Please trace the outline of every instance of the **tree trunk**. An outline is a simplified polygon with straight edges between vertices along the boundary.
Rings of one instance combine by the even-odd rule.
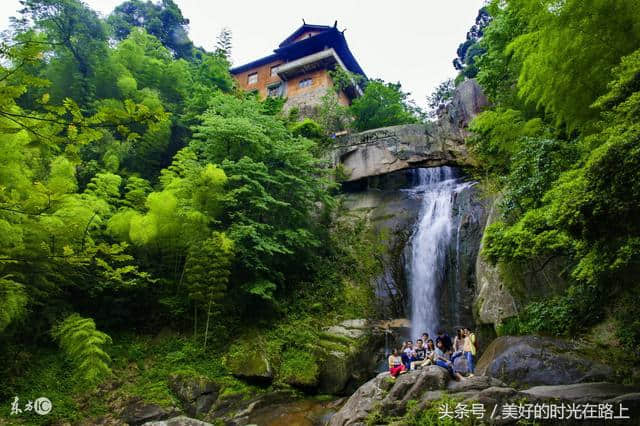
[[[194,344],[197,340],[197,304],[198,303],[194,302],[194,334],[193,336],[194,340]]]
[[[210,296],[207,313],[207,317],[205,330],[204,345],[204,350],[206,350],[208,334],[209,325],[211,312],[211,307],[212,303],[213,293],[211,293]]]

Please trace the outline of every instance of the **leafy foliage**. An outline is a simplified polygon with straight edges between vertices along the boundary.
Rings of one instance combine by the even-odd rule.
[[[24,290],[24,286],[9,279],[10,277],[6,276],[0,279],[0,293],[2,296],[0,300],[3,308],[0,314],[0,332],[2,332],[9,324],[23,316],[24,316],[27,302],[27,298]]]
[[[484,30],[491,21],[491,16],[486,8],[484,7],[479,10],[474,24],[467,33],[466,37],[466,41],[460,44],[456,52],[457,56],[453,61],[453,65],[456,70],[460,71],[460,75],[469,78],[475,78],[479,70],[475,64],[476,58],[484,54],[486,50],[479,42],[482,38],[484,34]]]
[[[150,34],[156,38],[178,58],[190,58],[193,53],[193,45],[188,36],[187,31],[188,19],[184,18],[178,6],[171,0],[163,0],[157,3],[139,0],[128,0],[116,7],[109,17],[108,21],[114,32],[116,39],[123,40],[128,37],[133,28],[142,27]]]
[[[637,221],[640,192],[638,188],[638,118],[640,61],[637,23],[640,11],[635,3],[623,2],[611,7],[609,3],[592,1],[587,8],[582,1],[540,2],[517,0],[504,3],[496,1],[488,6],[492,19],[479,43],[487,51],[476,60],[479,80],[495,102],[494,108],[479,115],[470,126],[475,135],[469,143],[491,178],[501,183],[504,196],[502,207],[503,219],[487,229],[483,254],[492,262],[507,265],[542,264],[542,268],[555,259],[564,259],[570,285],[567,291],[526,305],[516,317],[503,326],[511,332],[529,333],[574,334],[602,320],[606,311],[613,310],[617,300],[626,300],[636,291],[639,260],[637,256],[640,227]],[[632,324],[618,316],[619,334],[630,349],[636,345],[635,335],[624,331]]]
[[[355,99],[349,109],[354,118],[352,125],[356,130],[361,131],[382,127],[403,124],[416,123],[420,120],[417,115],[419,111],[418,108],[410,104],[408,100],[408,94],[402,91],[400,83],[386,83],[381,80],[371,80],[367,82],[363,95]]]
[[[96,383],[106,376],[111,375],[111,370],[109,367],[110,357],[105,351],[103,346],[112,342],[110,337],[106,334],[97,330],[94,321],[89,318],[84,318],[77,314],[72,314],[64,319],[61,323],[54,328],[52,332],[53,337],[58,341],[61,347],[74,364],[76,368],[76,373],[85,383],[92,384]]]
[[[553,114],[556,124],[565,123],[570,129],[584,128],[597,119],[599,111],[590,107],[594,100],[605,93],[612,68],[616,66],[622,57],[632,53],[640,44],[640,6],[635,2],[619,2],[613,6],[607,1],[590,1],[588,7],[578,0],[536,2],[523,0],[513,2],[513,7],[526,17],[527,23],[525,32],[514,39],[506,48],[521,65],[518,80],[518,93],[526,100]]]

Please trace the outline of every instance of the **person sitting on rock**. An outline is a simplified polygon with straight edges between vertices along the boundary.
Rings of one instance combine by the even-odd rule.
[[[415,358],[417,359],[410,364],[411,370],[415,370],[415,369],[424,365],[428,365],[426,355],[426,348],[422,339],[418,339],[416,344],[415,353]]]
[[[465,340],[465,336],[464,331],[461,327],[460,329],[456,330],[456,335],[453,342],[453,352],[451,356],[451,361],[454,362],[457,357],[463,355],[464,346]]]
[[[431,338],[427,340],[426,351],[426,361],[427,361],[426,365],[436,364],[435,363],[435,347],[434,342]]]
[[[404,344],[402,348],[401,358],[405,367],[407,371],[411,369],[411,363],[416,360],[415,350],[414,352],[413,344],[411,340],[407,340]]]
[[[452,343],[451,339],[446,332],[441,329],[440,328],[437,332],[437,336],[435,344],[437,348],[438,346],[438,342],[441,341],[443,342],[443,351],[446,352],[450,352],[452,348]]]
[[[427,346],[427,342],[431,339],[429,339],[429,334],[427,332],[423,332],[421,338],[424,343],[425,347]]]
[[[405,367],[403,364],[402,359],[399,355],[398,349],[394,348],[391,355],[388,357],[389,370],[391,377],[395,379],[399,374],[406,372]]]
[[[442,340],[438,340],[436,343],[436,347],[435,354],[436,359],[435,364],[447,370],[452,378],[458,381],[463,379],[463,376],[458,372],[454,371],[452,362],[447,355],[444,350],[444,344]]]
[[[467,361],[468,369],[471,377],[474,373],[474,359],[476,355],[477,350],[476,345],[476,336],[468,327],[464,329],[465,337],[463,351]]]

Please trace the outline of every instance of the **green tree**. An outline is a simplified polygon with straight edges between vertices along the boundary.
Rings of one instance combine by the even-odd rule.
[[[123,40],[128,37],[134,27],[143,27],[147,32],[155,37],[178,58],[191,59],[193,54],[193,44],[188,36],[187,29],[190,20],[183,17],[181,10],[172,0],[163,0],[156,2],[137,0],[129,0],[116,7],[109,17],[108,22],[113,29],[114,35],[117,40]]]
[[[306,264],[314,248],[320,244],[320,230],[315,219],[322,209],[333,204],[328,192],[329,185],[319,161],[312,155],[316,143],[301,137],[294,137],[281,119],[268,113],[262,103],[250,97],[240,98],[217,93],[211,100],[209,110],[200,116],[201,125],[197,126],[190,146],[198,155],[199,161],[220,164],[228,178],[229,197],[225,202],[225,211],[221,219],[236,247],[233,279],[238,285],[235,291],[255,302],[266,301],[271,305],[275,302],[274,293],[277,289],[284,290],[285,273],[293,283],[296,276],[304,275]]]
[[[367,84],[365,89],[363,95],[355,99],[349,109],[354,118],[352,125],[356,130],[361,131],[382,127],[403,124],[416,123],[420,121],[416,115],[417,109],[409,103],[408,98],[409,94],[402,92],[400,83],[386,83],[381,80],[370,80]]]
[[[215,53],[223,57],[228,61],[230,61],[232,45],[232,32],[230,29],[225,27],[221,31],[217,37]]]
[[[640,44],[640,4],[631,1],[611,2],[604,0],[592,0],[586,3],[578,0],[568,0],[560,2],[553,0],[540,1],[519,0],[509,2],[509,8],[516,8],[519,14],[526,16],[527,27],[524,33],[516,37],[506,48],[521,65],[518,78],[518,94],[527,101],[553,114],[556,124],[564,123],[571,129],[586,128],[598,119],[599,111],[591,106],[595,100],[606,92],[612,68],[619,64],[620,58],[633,52]]]
[[[221,233],[215,233],[206,240],[191,244],[185,267],[185,278],[190,298],[193,302],[194,310],[194,338],[198,331],[197,323],[199,306],[206,310],[206,320],[204,333],[203,347],[206,351],[211,318],[214,314],[213,310],[220,311],[219,305],[227,294],[227,287],[233,255],[233,241]]]
[[[103,23],[95,12],[90,9],[83,3],[77,0],[21,0],[23,8],[20,12],[23,17],[15,22],[23,29],[31,19],[38,28],[45,33],[47,42],[55,55],[45,72],[46,77],[54,83],[54,88],[61,90],[53,92],[54,100],[60,101],[65,97],[70,97],[85,105],[94,99],[95,89],[92,81],[101,58],[107,55],[107,32]],[[65,93],[60,92],[63,88]]]

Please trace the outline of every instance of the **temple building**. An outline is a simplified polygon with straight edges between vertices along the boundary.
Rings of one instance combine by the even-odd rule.
[[[285,109],[297,107],[303,115],[310,115],[323,96],[333,83],[328,71],[333,69],[337,66],[366,78],[365,74],[348,47],[343,31],[337,30],[337,22],[332,26],[303,24],[280,44],[271,54],[246,64],[234,67],[230,71],[237,81],[239,87],[244,90],[258,92],[262,98],[269,96],[280,96],[286,98]],[[338,93],[339,102],[348,106],[354,98],[362,94],[362,89],[357,83]]]

